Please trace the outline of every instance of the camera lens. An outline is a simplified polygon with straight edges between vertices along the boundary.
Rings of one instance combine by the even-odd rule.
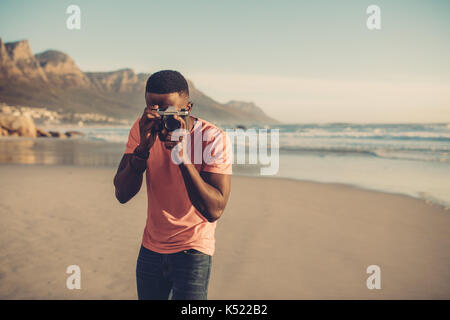
[[[164,118],[164,123],[167,130],[169,131],[173,131],[181,127],[181,125],[180,121],[176,120],[173,116],[170,116],[165,119]]]

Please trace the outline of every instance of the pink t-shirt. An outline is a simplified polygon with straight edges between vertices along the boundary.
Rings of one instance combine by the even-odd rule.
[[[163,143],[157,137],[150,151],[150,155],[147,161],[146,180],[148,201],[147,220],[142,240],[142,245],[151,250],[161,253],[173,253],[193,248],[212,256],[215,250],[215,230],[217,221],[210,223],[192,204],[189,198],[180,168],[172,160],[171,155],[172,151],[165,148]],[[232,174],[231,144],[224,131],[207,121],[195,117],[196,122],[190,133],[191,141],[191,161],[197,170],[223,174]],[[132,153],[140,141],[139,126],[140,116],[131,128],[126,146],[125,153]]]

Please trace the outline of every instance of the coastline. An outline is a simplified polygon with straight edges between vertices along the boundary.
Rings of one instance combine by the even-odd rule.
[[[125,149],[125,143],[90,139],[86,137],[75,137],[62,139],[56,138],[36,138],[14,137],[2,137],[0,140],[0,165],[7,164],[42,164],[54,166],[59,165],[103,167],[110,167],[117,168],[121,158]],[[249,166],[233,164],[233,175],[237,176],[252,177],[260,179],[272,178],[275,179],[291,179],[298,181],[311,182],[342,185],[370,191],[408,196],[412,198],[422,200],[429,204],[436,205],[446,210],[450,211],[450,204],[449,200],[438,199],[428,192],[409,192],[405,191],[391,190],[376,186],[372,187],[364,183],[352,182],[334,182],[322,181],[301,177],[301,178],[285,174],[265,177],[258,174],[260,166],[256,165]],[[71,128],[64,127],[68,130]]]
[[[422,201],[429,206],[438,208],[442,210],[450,212],[450,206],[442,203],[435,199],[421,198],[421,197],[399,192],[393,192],[382,190],[368,188],[361,185],[348,183],[330,182],[324,182],[312,180],[285,177],[269,176],[268,177],[242,173],[233,173],[232,177],[237,177],[268,180],[280,180],[304,183],[309,183],[323,185],[329,185],[338,187],[342,187],[364,191],[396,196],[409,198],[409,199]],[[42,166],[49,167],[53,167],[61,169],[68,168],[77,168],[81,169],[86,168],[98,169],[105,170],[116,169],[118,168],[110,165],[100,165],[94,166],[88,165],[46,164],[20,163],[0,163],[0,167],[5,166],[21,166],[38,167]]]
[[[271,177],[259,176],[247,174],[240,173],[232,176],[251,178],[258,179],[271,179],[301,182],[325,185],[333,185],[337,187],[343,187],[357,189],[363,191],[379,193],[383,194],[410,198],[410,199],[422,201],[428,205],[436,207],[450,213],[450,206],[443,203],[436,199],[416,196],[405,193],[399,192],[389,191],[369,188],[362,185],[349,183],[331,182],[325,182],[307,179],[303,179],[284,177]]]

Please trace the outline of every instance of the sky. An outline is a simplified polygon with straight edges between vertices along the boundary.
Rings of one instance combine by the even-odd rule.
[[[217,101],[224,103],[230,100],[254,102],[270,116],[287,123],[318,123],[341,122],[367,123],[450,122],[450,1],[417,0],[291,1],[232,1],[197,0],[193,1],[69,1],[61,0],[47,1],[1,0],[0,5],[0,37],[6,42],[28,39],[34,54],[51,48],[71,55],[82,71],[110,71],[129,67],[138,72],[150,73],[164,69],[178,70],[200,90]],[[81,10],[81,29],[71,31],[66,27],[67,7],[72,4],[78,5]],[[365,24],[369,16],[365,11],[370,4],[380,7],[381,30],[369,30]]]

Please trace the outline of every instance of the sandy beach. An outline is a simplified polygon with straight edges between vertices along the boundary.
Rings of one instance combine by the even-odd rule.
[[[450,299],[450,212],[439,206],[406,196],[363,190],[340,184],[328,184],[282,179],[239,177],[233,175],[231,197],[223,217],[217,222],[216,245],[209,288],[209,299]],[[136,299],[135,266],[146,217],[146,197],[144,184],[138,195],[126,204],[121,204],[115,199],[113,181],[116,168],[106,167],[56,166],[15,164],[1,164],[0,169],[0,299]],[[79,265],[81,269],[81,290],[67,290],[66,285],[66,268],[70,265]],[[369,290],[366,286],[368,265],[378,265],[381,269],[381,290]]]

